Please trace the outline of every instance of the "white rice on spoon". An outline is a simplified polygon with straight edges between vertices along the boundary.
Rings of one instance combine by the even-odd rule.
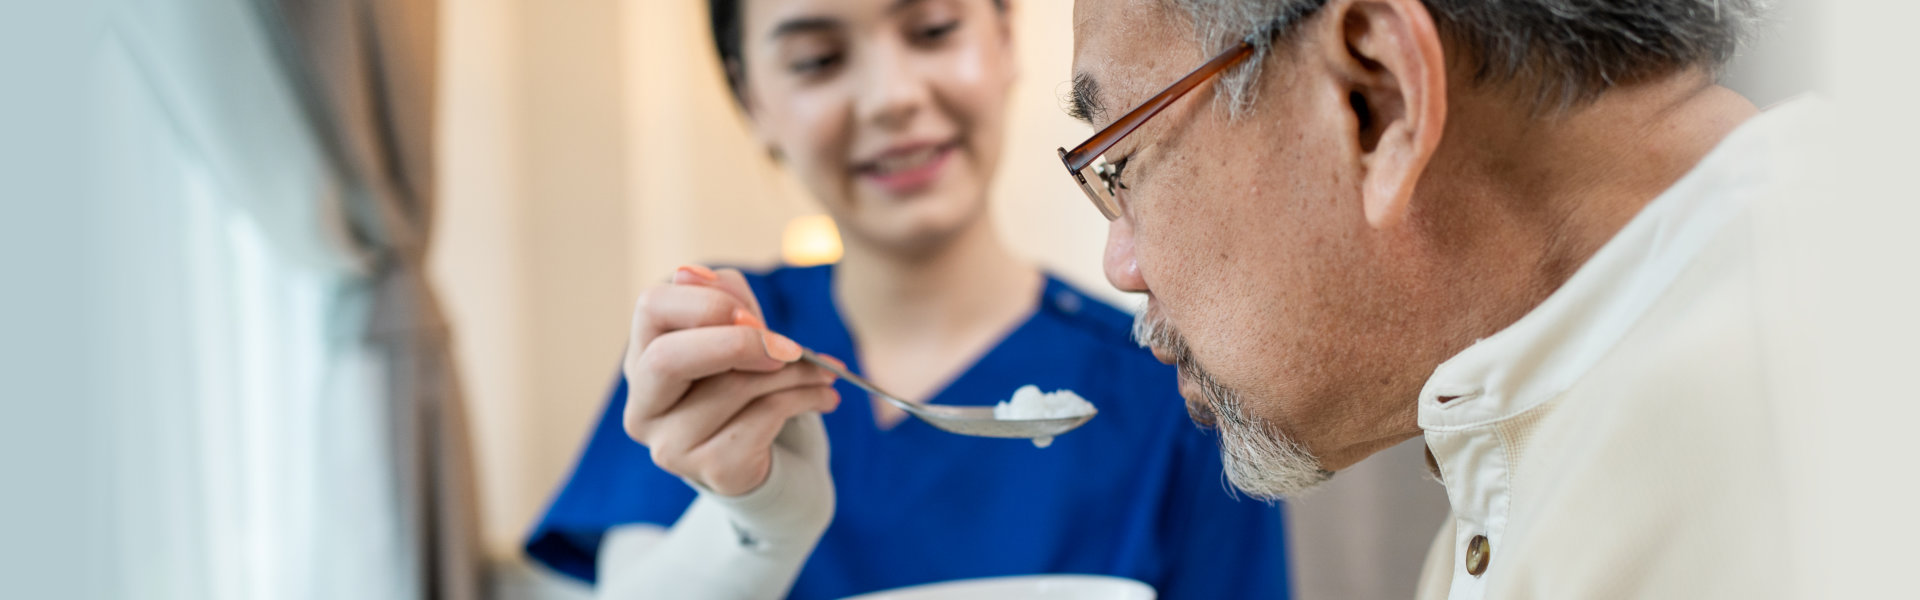
[[[1063,389],[1053,392],[1041,392],[1035,385],[1026,385],[1017,389],[1009,400],[997,403],[994,409],[994,418],[1001,420],[1029,420],[1078,417],[1094,413],[1094,406],[1070,390]],[[1052,441],[1052,436],[1032,439],[1036,447],[1046,448]]]

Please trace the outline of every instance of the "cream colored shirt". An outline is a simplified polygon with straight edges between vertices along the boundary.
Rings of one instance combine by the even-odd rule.
[[[1822,122],[1817,103],[1797,101],[1763,113],[1736,129],[1683,178],[1647,206],[1546,301],[1508,328],[1439,365],[1419,397],[1418,420],[1446,487],[1453,514],[1432,545],[1422,576],[1420,598],[1769,598],[1794,596],[1801,577],[1800,537],[1783,435],[1785,403],[1815,399],[1789,396],[1786,382],[1808,363],[1784,332],[1793,328],[1792,287],[1768,255],[1794,227],[1779,215],[1793,203],[1822,201],[1809,187],[1808,153]]]

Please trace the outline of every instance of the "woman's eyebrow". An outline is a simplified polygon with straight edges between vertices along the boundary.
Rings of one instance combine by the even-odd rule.
[[[909,7],[912,5],[924,2],[926,0],[896,0],[887,10],[888,14],[896,13]]]
[[[832,31],[841,28],[841,22],[837,19],[828,17],[804,16],[783,20],[774,27],[768,37],[776,40],[785,36],[806,33]]]
[[[842,24],[839,20],[831,17],[809,16],[803,16],[786,19],[777,24],[769,34],[769,39],[777,39],[784,36],[812,32],[830,31],[840,28]],[[887,13],[892,14],[928,0],[897,0],[887,9]]]

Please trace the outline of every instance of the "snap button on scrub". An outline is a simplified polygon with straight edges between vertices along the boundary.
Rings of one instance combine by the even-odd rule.
[[[1072,293],[1063,291],[1056,294],[1054,298],[1055,306],[1061,311],[1068,314],[1076,314],[1081,307],[1080,298]]]
[[[1484,573],[1489,563],[1490,557],[1490,548],[1487,538],[1483,535],[1476,535],[1469,542],[1465,556],[1465,566],[1468,573],[1477,577]]]

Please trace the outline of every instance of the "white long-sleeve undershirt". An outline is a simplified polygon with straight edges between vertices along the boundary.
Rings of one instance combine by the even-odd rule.
[[[598,579],[596,597],[608,600],[634,600],[658,598],[697,598],[721,600],[775,599],[784,597],[833,516],[835,501],[832,483],[827,471],[827,440],[819,415],[808,414],[790,420],[775,441],[768,480],[753,491],[738,497],[725,497],[689,482],[700,494],[670,529],[648,524],[622,526],[609,531],[597,555]]]

